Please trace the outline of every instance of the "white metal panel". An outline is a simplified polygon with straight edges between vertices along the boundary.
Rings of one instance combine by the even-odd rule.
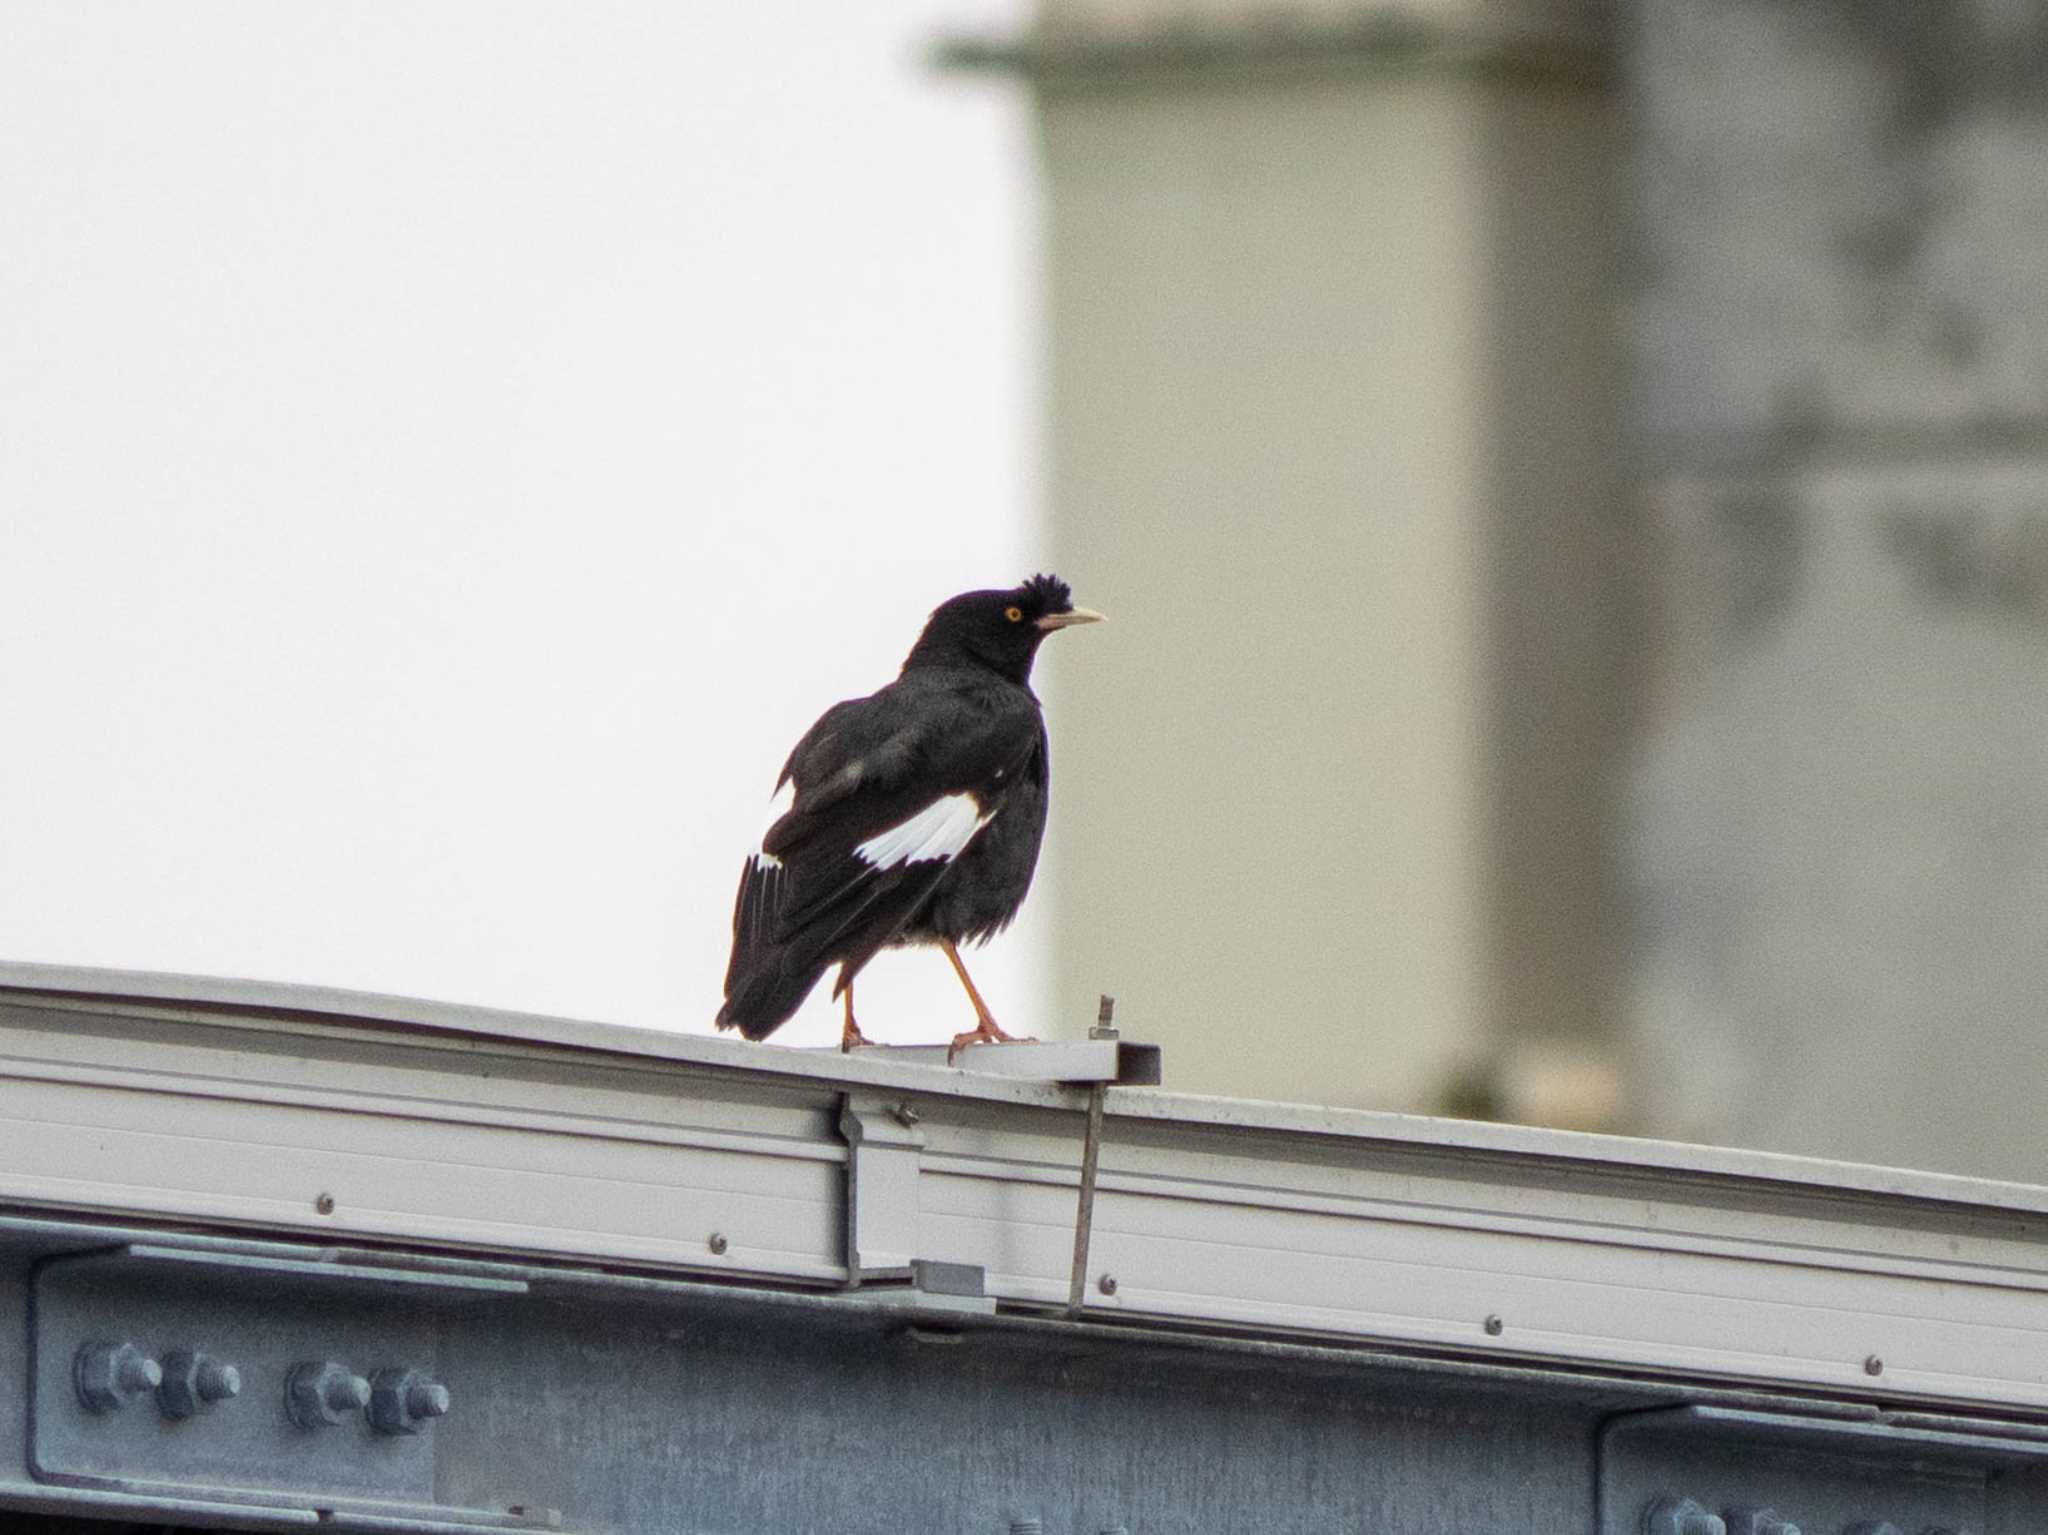
[[[0,1031],[0,1198],[40,1204],[574,1257],[625,1260],[823,1280],[842,1278],[843,1147],[831,1130],[837,1094],[775,1095],[750,1086],[730,1097],[689,1090],[649,1069],[624,1080],[615,1069],[570,1059],[537,1076],[518,1055],[495,1063],[471,1050],[451,1078],[446,1049],[431,1041],[408,1047],[415,1060],[353,1061],[333,1036],[297,1035],[287,1054],[242,1047],[261,1022],[242,1018],[223,1028],[152,1022],[164,1039],[95,1035],[91,1013],[0,1009],[14,1026]]]

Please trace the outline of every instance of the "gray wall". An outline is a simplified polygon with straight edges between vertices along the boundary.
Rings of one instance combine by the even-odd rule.
[[[1658,640],[1630,834],[1639,919],[1633,995],[1651,1121],[1667,1132],[1841,1157],[2048,1180],[2039,1102],[2048,1074],[2048,87],[2048,12],[2027,4],[1872,5],[1656,0],[1637,9],[1631,67],[1638,234],[1633,335],[1649,518],[1659,547]]]

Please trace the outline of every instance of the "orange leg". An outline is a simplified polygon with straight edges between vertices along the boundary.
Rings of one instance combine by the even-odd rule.
[[[949,1049],[948,1062],[963,1048],[973,1044],[1014,1041],[1020,1037],[1009,1034],[999,1027],[969,976],[952,940],[940,939],[941,946],[954,969],[974,1008],[978,1021],[976,1029],[955,1036]]]
[[[844,1054],[856,1047],[868,1046],[873,1043],[862,1034],[855,1020],[853,1006],[853,983],[849,978],[844,989],[844,1017],[840,1047]]]

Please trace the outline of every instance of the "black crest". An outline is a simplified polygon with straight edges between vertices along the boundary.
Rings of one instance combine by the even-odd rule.
[[[1041,573],[1022,583],[1019,591],[1035,614],[1063,613],[1072,610],[1071,588],[1068,583],[1049,573]]]

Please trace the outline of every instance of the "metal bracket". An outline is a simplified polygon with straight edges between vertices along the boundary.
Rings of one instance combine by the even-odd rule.
[[[918,1176],[925,1137],[917,1130],[918,1116],[907,1102],[849,1093],[841,1106],[840,1129],[848,1144],[846,1210],[846,1263],[849,1288],[880,1279],[908,1280],[918,1255],[919,1207]]]

